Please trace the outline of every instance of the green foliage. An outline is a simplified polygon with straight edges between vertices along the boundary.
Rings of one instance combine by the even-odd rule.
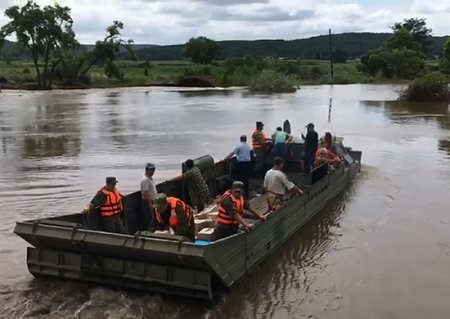
[[[375,50],[370,51],[361,58],[361,63],[360,70],[374,77],[378,73],[382,73],[383,77],[391,78],[395,77],[405,79],[411,79],[418,75],[424,68],[424,60],[422,54],[412,50],[405,48],[390,50],[380,48]]]
[[[75,35],[72,29],[73,22],[68,7],[62,7],[58,5],[41,7],[32,1],[28,1],[23,7],[12,6],[5,10],[5,14],[10,21],[0,29],[0,38],[4,38],[9,35],[15,35],[19,44],[26,48],[33,61],[36,72],[37,86],[47,88],[51,87],[55,69],[61,61],[60,56],[62,50],[72,46],[75,41]]]
[[[445,45],[443,51],[442,56],[440,60],[440,67],[443,73],[450,74],[450,40],[449,38]]]
[[[338,49],[332,52],[332,61],[335,63],[346,63],[348,59],[348,54],[346,51],[339,49]]]
[[[121,36],[121,31],[124,27],[123,23],[119,21],[114,21],[113,24],[106,29],[106,34],[104,39],[96,42],[94,47],[90,52],[78,45],[75,50],[66,51],[61,58],[62,62],[59,71],[60,80],[67,84],[84,83],[88,78],[88,73],[94,65],[104,66],[105,75],[109,78],[115,78],[122,81],[124,76],[123,72],[119,68],[116,62],[119,56],[124,49],[130,56],[134,58],[134,52],[132,49],[132,40],[124,40]]]
[[[388,78],[392,76],[389,71],[389,52],[381,47],[377,49],[371,50],[369,51],[361,57],[361,65],[358,67],[361,71],[373,76],[380,72],[384,73]],[[389,73],[387,76],[385,73]]]
[[[424,70],[425,62],[424,64],[425,55],[421,52],[427,44],[427,40],[431,35],[431,29],[426,28],[424,19],[408,19],[401,23],[396,23],[392,28],[394,31],[393,35],[386,41],[385,47],[369,51],[361,57],[361,63],[360,70],[372,76],[374,76],[380,73],[387,78],[393,78],[412,79]]]
[[[450,100],[449,78],[441,73],[433,72],[425,75],[416,79],[409,84],[407,88],[401,95],[401,99],[412,101],[445,101]]]
[[[392,50],[397,49],[401,49],[405,48],[413,51],[420,52],[422,51],[422,47],[421,43],[415,40],[413,35],[409,30],[403,29],[398,29],[400,30],[394,32],[392,36],[387,40],[386,45],[388,49]]]
[[[202,64],[209,64],[220,55],[221,48],[219,44],[213,40],[209,39],[205,37],[198,37],[196,38],[192,38],[187,42],[183,51],[183,55],[191,59],[193,63]]]
[[[410,18],[406,19],[402,22],[395,23],[391,28],[395,33],[400,31],[405,30],[412,34],[413,40],[419,43],[421,47],[422,52],[425,54],[432,43],[432,28],[427,28],[426,23],[426,19],[422,18]]]
[[[291,77],[287,75],[282,74],[272,70],[264,70],[253,78],[250,83],[249,88],[250,92],[257,93],[288,93],[295,92],[297,89],[296,81]]]
[[[391,74],[399,78],[407,79],[411,79],[417,76],[424,68],[425,63],[423,57],[415,51],[408,49],[404,48],[402,49],[396,49],[391,52],[389,61],[391,69]]]

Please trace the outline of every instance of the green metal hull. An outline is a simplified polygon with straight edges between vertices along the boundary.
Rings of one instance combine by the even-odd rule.
[[[332,199],[347,188],[353,178],[360,170],[361,152],[353,152],[353,157],[358,159],[353,163],[339,169],[333,174],[325,176],[306,189],[303,196],[293,198],[281,210],[270,214],[265,222],[257,221],[255,230],[250,233],[242,232],[230,237],[204,245],[183,241],[182,237],[172,236],[144,235],[127,235],[110,233],[85,229],[80,224],[81,214],[66,215],[63,222],[60,218],[18,222],[14,231],[32,245],[27,252],[27,262],[30,273],[36,276],[43,275],[63,278],[89,281],[98,283],[192,297],[212,301],[215,291],[229,288],[242,279],[297,231]]]

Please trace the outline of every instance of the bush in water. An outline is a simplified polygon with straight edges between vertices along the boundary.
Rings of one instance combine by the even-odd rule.
[[[286,93],[295,92],[297,89],[296,81],[292,77],[276,72],[272,70],[264,70],[251,80],[249,87],[250,92],[261,93]]]
[[[415,101],[443,101],[450,100],[449,78],[443,74],[438,72],[432,72],[434,73],[429,73],[412,81],[408,86],[407,89],[402,92],[400,98],[404,100]]]

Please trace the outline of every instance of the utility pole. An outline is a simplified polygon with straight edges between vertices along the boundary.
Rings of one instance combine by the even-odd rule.
[[[331,31],[331,27],[329,30],[329,50],[330,64],[331,80],[331,84],[333,84],[334,76],[333,62],[332,55],[332,42]]]

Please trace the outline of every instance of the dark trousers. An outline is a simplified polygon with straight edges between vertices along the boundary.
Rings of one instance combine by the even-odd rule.
[[[181,236],[183,236],[187,238],[193,242],[195,242],[195,226],[196,225],[192,224],[187,230],[185,233],[181,233],[175,230],[175,234]],[[193,223],[193,219],[192,222]]]
[[[316,151],[309,150],[305,150],[305,172],[308,173],[310,172],[312,167],[314,166],[315,158]]]
[[[141,210],[138,221],[138,229],[141,230],[152,230],[152,229],[155,225],[155,217],[153,209],[149,208],[149,204],[146,200],[142,199],[141,202]]]
[[[212,241],[214,241],[231,236],[237,233],[239,229],[238,225],[225,225],[217,222],[214,231],[212,235]]]
[[[101,216],[101,220],[102,230],[108,232],[124,234],[128,233],[124,225],[120,216],[118,215],[114,215],[112,216],[107,216],[109,217]]]
[[[287,144],[285,143],[279,143],[275,144],[275,155],[279,157],[283,158],[283,160],[286,160],[287,158]]]
[[[234,167],[232,177],[235,180],[240,181],[244,184],[244,188],[245,196],[248,197],[249,195],[249,179],[252,174],[253,170],[253,163],[251,162],[240,162],[236,161],[234,165]]]

